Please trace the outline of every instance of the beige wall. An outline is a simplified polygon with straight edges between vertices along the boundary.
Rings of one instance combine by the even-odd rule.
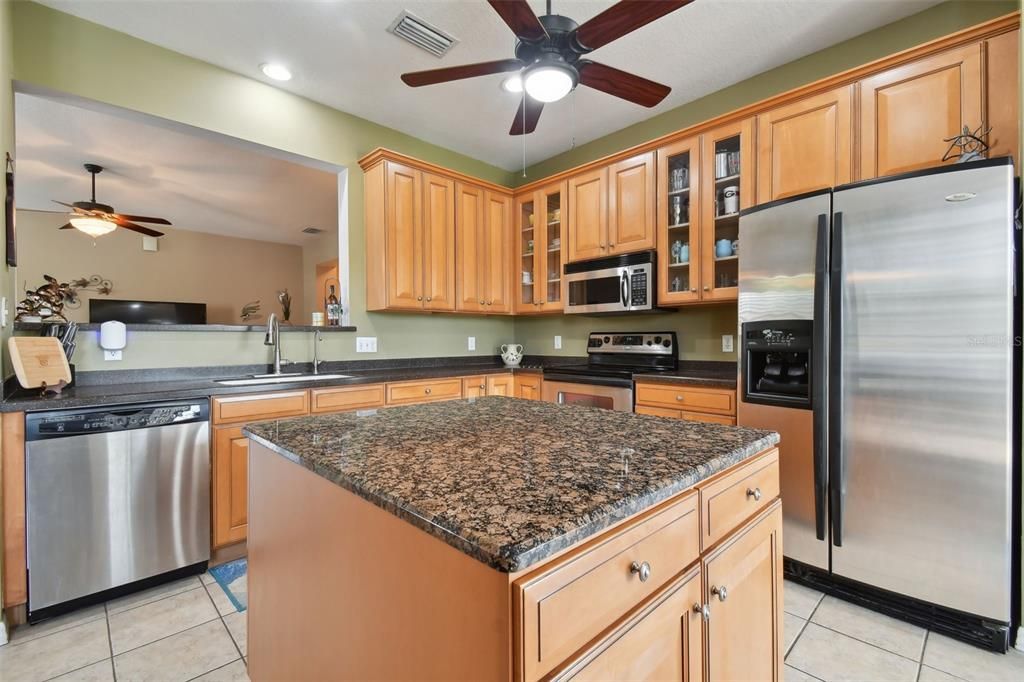
[[[34,289],[44,283],[43,275],[48,274],[63,282],[96,274],[113,282],[115,291],[107,298],[120,299],[206,303],[208,322],[212,324],[239,324],[241,307],[249,301],[261,300],[264,318],[272,312],[282,313],[276,292],[287,287],[293,298],[292,321],[306,324],[308,307],[304,293],[303,250],[300,246],[229,237],[179,229],[168,229],[156,252],[143,251],[141,235],[120,229],[96,239],[78,231],[57,229],[68,221],[65,213],[18,210],[17,215],[18,235],[17,300],[22,299],[24,288]],[[88,322],[88,301],[84,299],[81,308],[66,310],[68,320]],[[86,292],[85,299],[96,295]]]

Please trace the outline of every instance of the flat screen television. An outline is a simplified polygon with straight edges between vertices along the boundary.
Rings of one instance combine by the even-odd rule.
[[[114,300],[107,299],[89,299],[89,323],[101,323],[109,321],[118,321],[129,324],[206,324],[206,304],[177,302]]]

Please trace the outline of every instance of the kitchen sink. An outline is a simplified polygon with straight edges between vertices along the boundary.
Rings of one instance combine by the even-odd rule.
[[[312,382],[339,379],[352,378],[351,375],[337,374],[284,374],[280,375],[262,375],[245,378],[216,380],[215,383],[231,386],[238,386],[272,384],[296,382]]]

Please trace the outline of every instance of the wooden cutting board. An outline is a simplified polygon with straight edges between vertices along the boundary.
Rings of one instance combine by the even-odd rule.
[[[55,337],[10,337],[8,342],[11,361],[19,383],[25,388],[40,388],[44,383],[49,387],[56,387],[61,380],[71,383],[71,371],[60,341]]]

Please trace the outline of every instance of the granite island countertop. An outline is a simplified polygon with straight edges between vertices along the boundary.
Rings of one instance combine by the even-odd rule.
[[[775,432],[502,397],[489,397],[357,412],[293,418],[246,425],[245,434],[260,444],[430,533],[476,559],[504,572],[520,571],[779,442]]]

